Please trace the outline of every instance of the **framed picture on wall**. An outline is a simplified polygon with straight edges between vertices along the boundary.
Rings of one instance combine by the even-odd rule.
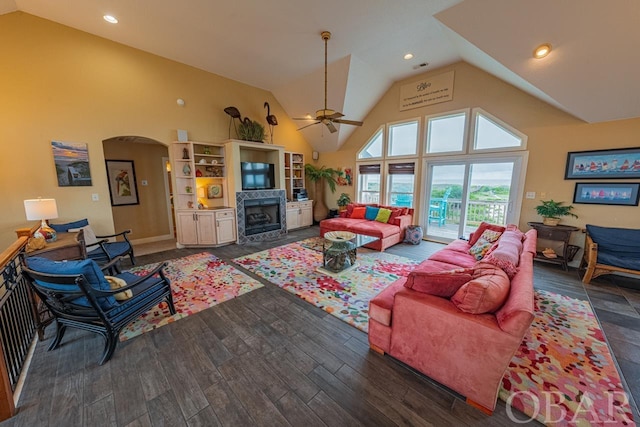
[[[130,160],[105,160],[111,201],[112,206],[135,205],[139,204],[135,172],[134,166],[134,162]]]
[[[88,147],[86,143],[73,143],[57,141],[51,141],[53,153],[54,161],[58,183],[59,187],[74,186],[92,186],[90,168],[88,154]]]
[[[568,153],[565,175],[565,179],[636,179],[640,178],[640,147],[631,148],[604,150],[573,152]]]
[[[573,202],[579,204],[593,204],[610,205],[637,206],[640,198],[640,183],[615,183],[602,182],[598,183],[576,183]]]

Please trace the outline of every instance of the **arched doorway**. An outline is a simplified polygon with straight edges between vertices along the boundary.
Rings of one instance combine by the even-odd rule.
[[[135,174],[135,190],[138,203],[129,205],[112,206],[112,213],[115,231],[132,229],[131,240],[138,244],[174,239],[175,222],[171,207],[170,171],[167,167],[168,161],[168,147],[156,140],[141,136],[117,136],[103,140],[103,148],[105,160],[132,161]]]

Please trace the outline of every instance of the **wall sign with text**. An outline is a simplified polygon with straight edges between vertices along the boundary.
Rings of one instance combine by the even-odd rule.
[[[400,87],[400,95],[399,110],[402,111],[453,100],[454,71],[449,72],[411,83],[405,84]]]

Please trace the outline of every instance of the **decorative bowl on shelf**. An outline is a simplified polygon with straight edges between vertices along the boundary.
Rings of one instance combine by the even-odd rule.
[[[350,232],[346,231],[333,231],[325,233],[324,238],[330,241],[335,242],[343,242],[348,241],[354,238],[355,238],[355,233]]]

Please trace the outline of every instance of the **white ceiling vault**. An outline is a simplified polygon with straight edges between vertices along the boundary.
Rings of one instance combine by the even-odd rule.
[[[640,68],[640,25],[640,2],[633,0],[606,2],[599,0],[482,0],[322,0],[240,0],[232,1],[188,0],[181,2],[170,0],[110,0],[100,1],[0,0],[0,14],[19,10],[223,76],[271,91],[290,117],[301,117],[323,108],[324,44],[320,36],[322,30],[332,31],[328,46],[329,78],[328,108],[343,112],[347,120],[362,120],[393,82],[463,59],[587,122],[595,122],[640,117],[640,80],[635,75]],[[332,135],[322,124],[301,131],[317,151],[334,151],[346,140],[354,128],[337,124],[338,132]],[[532,51],[538,44],[550,42],[555,49],[545,60],[533,60]],[[101,17],[110,13],[121,21],[116,25],[107,24]],[[410,51],[416,56],[408,61],[402,58]],[[417,65],[427,62],[426,68]]]

